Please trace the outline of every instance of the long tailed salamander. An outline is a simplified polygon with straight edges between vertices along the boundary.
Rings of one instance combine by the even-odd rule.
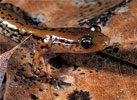
[[[103,34],[102,35],[101,30],[99,26],[94,25],[89,28],[48,28],[41,25],[42,26],[39,26],[35,24],[31,21],[29,19],[24,13],[22,10],[17,7],[13,6],[12,4],[2,3],[0,5],[0,33],[7,37],[19,43],[24,40],[24,39],[30,35],[32,35],[29,40],[31,42],[35,45],[35,47],[34,54],[35,52],[34,59],[34,63],[33,68],[35,73],[39,76],[45,75],[43,74],[46,72],[41,71],[40,64],[39,66],[40,60],[41,59],[39,59],[41,55],[51,53],[90,53],[98,51],[103,49],[109,45],[109,38]]]

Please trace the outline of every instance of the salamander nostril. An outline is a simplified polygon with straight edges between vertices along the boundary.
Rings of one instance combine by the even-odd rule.
[[[104,43],[104,47],[108,46],[109,45],[109,41],[107,39]]]
[[[89,36],[83,36],[81,39],[80,44],[84,49],[88,49],[92,47],[93,45],[93,38]]]

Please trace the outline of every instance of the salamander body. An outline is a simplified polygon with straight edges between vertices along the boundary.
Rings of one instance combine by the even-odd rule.
[[[5,3],[1,3],[0,6],[0,33],[9,38],[19,43],[24,40],[24,39],[30,35],[32,35],[29,40],[29,41],[35,45],[34,68],[33,66],[34,70],[37,74],[41,72],[39,69],[39,59],[40,55],[50,53],[90,53],[98,51],[103,49],[109,45],[109,38],[103,34],[102,34],[99,26],[96,26],[94,25],[89,28],[50,28],[36,25],[33,22],[20,8],[13,6],[15,5]]]

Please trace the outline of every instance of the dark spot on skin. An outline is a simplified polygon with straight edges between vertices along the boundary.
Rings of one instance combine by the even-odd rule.
[[[39,98],[33,94],[30,94],[31,99],[35,100]]]
[[[10,35],[16,37],[19,35],[15,34]]]
[[[72,44],[80,44],[77,42],[72,42]]]
[[[12,17],[11,14],[8,14],[9,17]]]
[[[32,37],[37,40],[41,40],[44,41],[44,39],[40,37],[33,34],[32,33]]]
[[[59,41],[63,43],[64,43],[64,39],[60,39]]]
[[[41,28],[43,29],[39,29],[42,30],[47,30],[49,28]]]
[[[56,31],[56,29],[52,28],[48,30],[52,31]]]
[[[41,76],[40,77],[40,78],[47,77],[48,76],[46,72],[43,72],[45,73]],[[48,81],[48,80],[47,79],[47,81]]]
[[[66,31],[70,29],[67,28],[64,28]]]
[[[64,33],[67,31],[62,31]]]
[[[66,46],[62,45],[63,48],[66,48],[64,47]],[[67,47],[67,44],[66,45]]]
[[[100,33],[98,36],[102,37],[102,35]]]
[[[58,43],[59,46],[62,44]]]
[[[30,35],[26,32],[22,34],[24,35],[22,36],[28,36]]]
[[[37,27],[32,27],[35,29],[40,29]]]
[[[0,17],[3,19],[5,19],[5,17]]]
[[[50,36],[49,34],[50,38],[51,40],[52,38],[51,34]]]
[[[64,31],[64,28],[60,28],[59,31]]]
[[[1,12],[1,14],[4,14],[4,12]]]
[[[14,18],[11,18],[11,20],[14,20]]]
[[[75,33],[71,31],[66,31],[70,33]],[[76,34],[76,33],[75,34]]]
[[[68,96],[68,100],[90,100],[91,97],[89,96],[89,92],[85,91],[81,91],[83,90],[79,91],[75,90],[73,93]]]
[[[47,44],[43,46],[40,46],[41,49],[47,49],[51,48],[47,45],[49,44]]]
[[[58,32],[63,32],[59,30]]]
[[[18,23],[23,26],[24,24],[20,22],[15,22]]]
[[[72,44],[68,41],[66,41],[65,44]]]
[[[16,7],[16,10],[19,11],[21,9],[18,7]]]

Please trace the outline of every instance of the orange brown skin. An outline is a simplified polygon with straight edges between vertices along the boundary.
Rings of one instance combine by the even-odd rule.
[[[38,74],[42,71],[39,70],[39,64],[40,60],[39,59],[40,55],[50,53],[90,53],[98,51],[103,49],[109,45],[109,38],[103,34],[102,35],[101,31],[90,31],[90,29],[88,28],[48,28],[41,26],[36,25],[31,21],[27,20],[28,17],[25,16],[20,9],[16,7],[11,4],[6,4],[2,3],[4,4],[0,4],[0,28],[1,34],[2,34],[19,43],[25,39],[28,36],[32,34],[32,35],[30,38],[30,42],[32,42],[35,46],[35,54],[34,58],[35,66],[33,66],[35,72]],[[84,36],[88,36],[92,37],[93,41],[93,45],[88,49],[84,49],[81,45],[81,38]]]

